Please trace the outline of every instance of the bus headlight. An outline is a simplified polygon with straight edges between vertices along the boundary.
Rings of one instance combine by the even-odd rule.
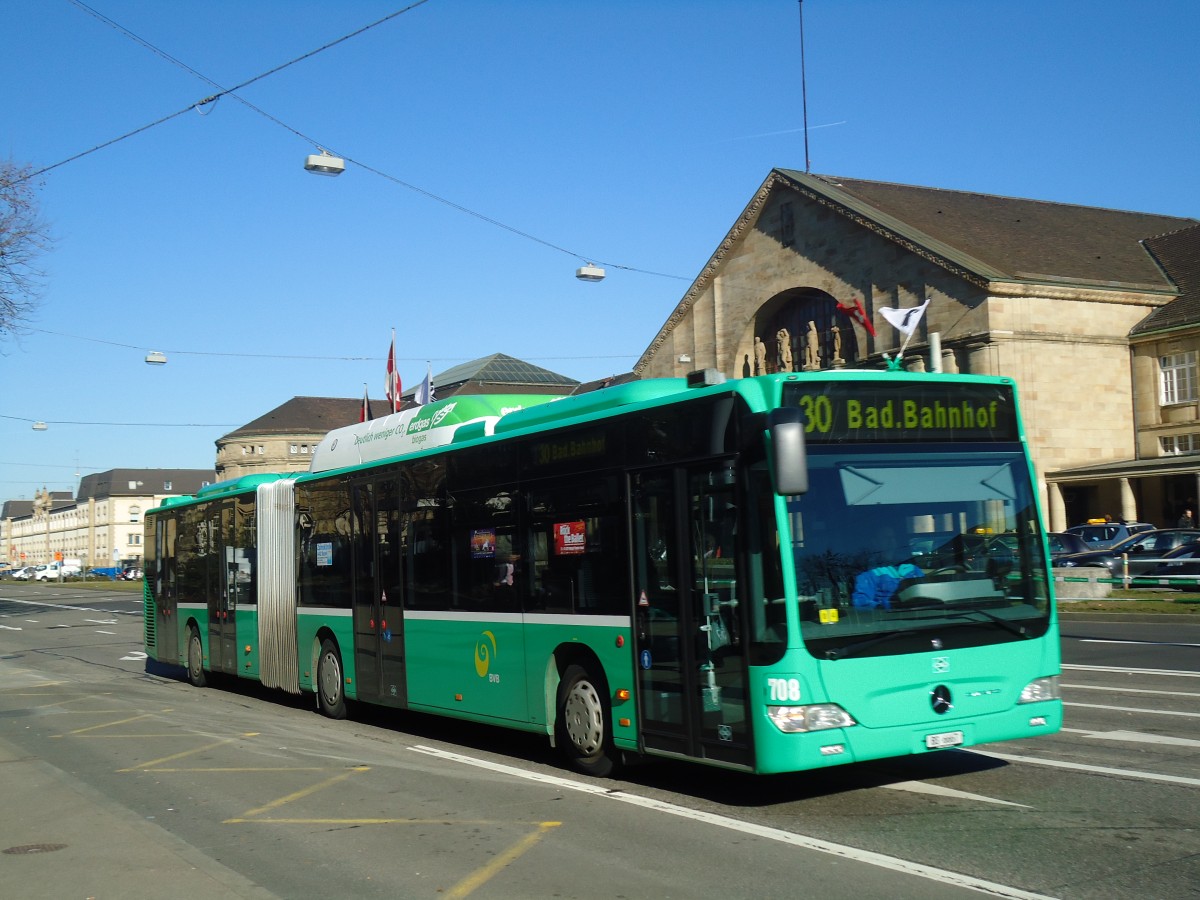
[[[1023,690],[1018,701],[1021,704],[1061,699],[1059,683],[1059,676],[1049,676],[1032,680]]]
[[[858,723],[842,708],[836,704],[814,704],[802,706],[768,706],[767,711],[772,722],[784,733],[810,732],[852,726]]]

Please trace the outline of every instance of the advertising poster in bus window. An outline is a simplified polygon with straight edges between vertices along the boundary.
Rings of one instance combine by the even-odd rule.
[[[495,557],[496,543],[496,534],[495,529],[480,529],[471,531],[471,558],[476,559],[490,559]]]
[[[579,520],[554,524],[555,546],[555,555],[559,556],[581,554],[586,552],[586,530],[584,521]]]
[[[318,542],[316,548],[316,565],[319,567],[327,567],[332,565],[333,561],[333,546],[332,542]]]

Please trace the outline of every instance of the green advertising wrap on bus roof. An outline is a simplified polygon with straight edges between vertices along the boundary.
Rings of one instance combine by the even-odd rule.
[[[449,444],[462,426],[477,424],[481,427],[480,436],[489,435],[501,417],[517,410],[554,400],[554,395],[460,395],[372,420],[333,430],[325,436],[315,449],[309,472],[321,472],[389,458]]]

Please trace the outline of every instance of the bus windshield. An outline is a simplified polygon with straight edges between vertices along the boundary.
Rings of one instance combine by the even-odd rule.
[[[1002,451],[997,445],[953,444],[915,452],[912,446],[876,444],[868,448],[814,447],[809,454],[810,491],[788,501],[803,639],[812,655],[824,659],[887,655],[956,646],[977,646],[1042,636],[1049,627],[1050,599],[1041,533],[1026,462],[1018,444]]]

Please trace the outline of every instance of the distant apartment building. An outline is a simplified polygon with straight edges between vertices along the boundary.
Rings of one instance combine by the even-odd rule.
[[[85,567],[98,568],[140,564],[144,556],[142,525],[145,511],[160,504],[167,497],[192,494],[215,480],[215,471],[187,469],[115,469],[83,476],[77,493],[38,491],[33,500],[8,500],[0,513],[0,543],[7,561],[13,566],[48,563],[58,558],[81,560]]]

